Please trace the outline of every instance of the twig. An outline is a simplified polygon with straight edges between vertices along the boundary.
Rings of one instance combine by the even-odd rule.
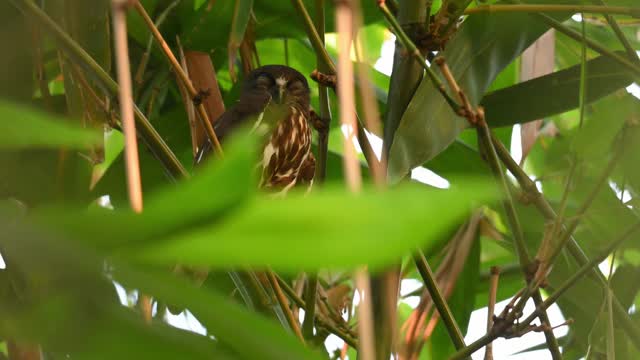
[[[266,272],[267,277],[274,291],[279,304],[282,310],[285,315],[290,326],[296,336],[305,344],[305,341],[299,326],[298,320],[294,318],[290,308],[286,299],[272,270],[268,269]]]
[[[138,213],[142,211],[143,205],[138,151],[133,106],[133,97],[130,70],[127,33],[126,15],[128,0],[113,0],[113,20],[115,55],[117,63],[118,82],[120,85],[119,100],[121,113],[122,124],[125,140],[125,159],[129,198],[130,204],[133,210]]]
[[[500,273],[500,268],[493,266],[495,267],[491,267],[491,274],[489,286],[489,296],[487,312],[487,333],[490,332],[493,325],[493,318],[494,314],[497,295],[498,282]],[[485,352],[484,360],[493,360],[493,354],[492,341],[486,345]]]
[[[145,71],[149,60],[153,42],[153,34],[148,39],[146,48],[144,53],[143,53],[134,78],[136,83],[139,85],[142,84]],[[158,29],[166,19],[171,11],[179,4],[181,0],[175,0],[167,6],[157,17],[154,23]]]
[[[46,30],[53,36],[56,41],[69,56],[75,59],[96,78],[102,87],[112,96],[116,96],[119,92],[119,86],[97,62],[76,42],[65,32],[45,13],[32,1],[26,0],[10,0],[14,6],[26,15],[34,19]],[[151,151],[162,164],[170,175],[174,178],[181,178],[190,176],[187,171],[151,124],[142,113],[134,106],[135,115],[138,122],[140,134],[144,141]]]
[[[130,205],[134,212],[141,213],[143,209],[143,203],[138,150],[134,115],[132,81],[131,83],[126,16],[128,0],[112,0],[112,14],[114,34],[114,44],[117,67],[118,82],[120,86],[119,100],[123,131],[125,139],[125,161],[128,193]],[[143,317],[149,325],[152,320],[152,302],[150,296],[142,295],[139,302]]]
[[[198,111],[199,117],[203,124],[209,138],[219,156],[223,156],[222,149],[202,101],[203,94],[195,88],[181,67],[178,61],[159,31],[140,2],[136,0],[134,5],[138,13],[141,15],[147,26],[160,46],[172,67],[174,71],[178,76],[187,90]]]
[[[419,272],[428,291],[432,298],[434,304],[440,315],[446,327],[450,337],[456,349],[459,350],[465,347],[464,337],[454,317],[436,282],[434,275],[422,251],[418,250],[414,256],[414,261]]]
[[[355,44],[357,64],[357,76],[361,99],[365,126],[370,132],[377,134],[382,134],[382,126],[377,102],[373,93],[371,82],[368,70],[363,64],[359,35],[355,39]],[[373,166],[371,170],[375,184],[379,187],[384,187],[386,184],[386,157],[382,157],[379,161],[369,161]],[[363,26],[362,15],[360,9],[360,0],[353,0],[354,6],[354,13],[355,29],[359,29]],[[359,142],[363,144],[362,138],[367,138],[365,133],[363,137],[359,137]]]
[[[580,5],[532,5],[528,4],[516,5],[507,5],[494,4],[490,5],[479,5],[475,7],[466,9],[464,12],[465,15],[469,15],[483,13],[516,12],[527,12],[531,13],[552,12],[589,13],[594,13],[616,15],[626,15],[634,17],[640,17],[640,8],[636,7],[614,6]]]
[[[357,129],[353,75],[353,65],[349,56],[352,42],[354,21],[353,16],[353,3],[349,1],[338,1],[335,9],[336,19],[336,27],[338,35],[338,76],[341,80],[337,83],[340,109],[340,120],[347,133],[343,135],[344,158],[343,163],[347,185],[352,192],[357,192],[361,190],[362,182],[359,163],[356,154],[354,144],[355,133]],[[359,358],[366,360],[376,359],[372,307],[372,299],[368,271],[364,268],[356,271],[355,276],[355,283],[360,292],[360,303],[358,307],[358,329],[360,344],[358,351]]]
[[[318,131],[318,150],[317,157],[316,172],[314,177],[318,182],[322,184],[326,177],[326,172],[328,153],[328,147],[331,119],[331,114],[329,102],[328,89],[324,84],[318,84],[319,98],[319,103],[318,116],[324,128]],[[315,28],[324,49],[325,21],[324,0],[316,0],[315,13],[316,11],[315,24]],[[323,54],[317,52],[316,61],[318,69],[323,73],[330,72],[330,68],[323,59]],[[302,6],[302,12],[305,12],[303,4]]]
[[[313,22],[302,1],[303,0],[291,0],[298,13],[302,18],[304,27],[308,37],[315,52],[319,59],[322,60],[322,64],[328,69],[331,74],[336,74],[336,68],[328,53],[324,47],[324,43],[319,34]]]
[[[305,314],[303,322],[302,332],[305,338],[310,339],[313,337],[313,332],[315,315],[316,311],[316,300],[318,281],[317,274],[313,273],[307,276],[307,281],[305,293],[305,303],[309,305],[305,309]]]

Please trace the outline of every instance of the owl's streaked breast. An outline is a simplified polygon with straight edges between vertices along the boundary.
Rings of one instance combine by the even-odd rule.
[[[287,116],[277,124],[263,150],[262,159],[262,173],[260,187],[271,188],[286,191],[298,183],[306,184],[312,182],[315,159],[311,151],[311,130],[308,124],[305,114],[294,107],[290,107]]]

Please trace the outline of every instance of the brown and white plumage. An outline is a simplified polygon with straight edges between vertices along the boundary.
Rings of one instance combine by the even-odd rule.
[[[310,104],[308,83],[302,74],[290,67],[279,65],[267,65],[252,71],[245,79],[238,102],[221,116],[215,124],[215,132],[222,142],[229,133],[241,126],[249,126],[265,138],[262,154],[258,164],[262,168],[260,187],[285,192],[295,185],[311,185],[315,171],[315,159],[311,150]],[[200,162],[211,150],[210,144],[206,144],[197,156],[196,161]]]

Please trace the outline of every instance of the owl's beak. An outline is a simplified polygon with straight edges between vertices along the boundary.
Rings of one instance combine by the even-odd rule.
[[[277,85],[273,90],[271,96],[272,94],[272,101],[278,104],[282,104],[283,103],[285,94],[284,95],[285,90],[285,86]]]

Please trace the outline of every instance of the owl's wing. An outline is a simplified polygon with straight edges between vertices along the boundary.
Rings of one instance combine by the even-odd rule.
[[[219,141],[222,143],[226,137],[238,128],[249,124],[248,122],[253,121],[263,112],[271,97],[267,93],[249,92],[242,93],[236,105],[224,112],[214,123],[214,130]],[[198,151],[194,159],[194,164],[199,164],[206,159],[213,149],[213,146],[208,138],[203,145]]]

